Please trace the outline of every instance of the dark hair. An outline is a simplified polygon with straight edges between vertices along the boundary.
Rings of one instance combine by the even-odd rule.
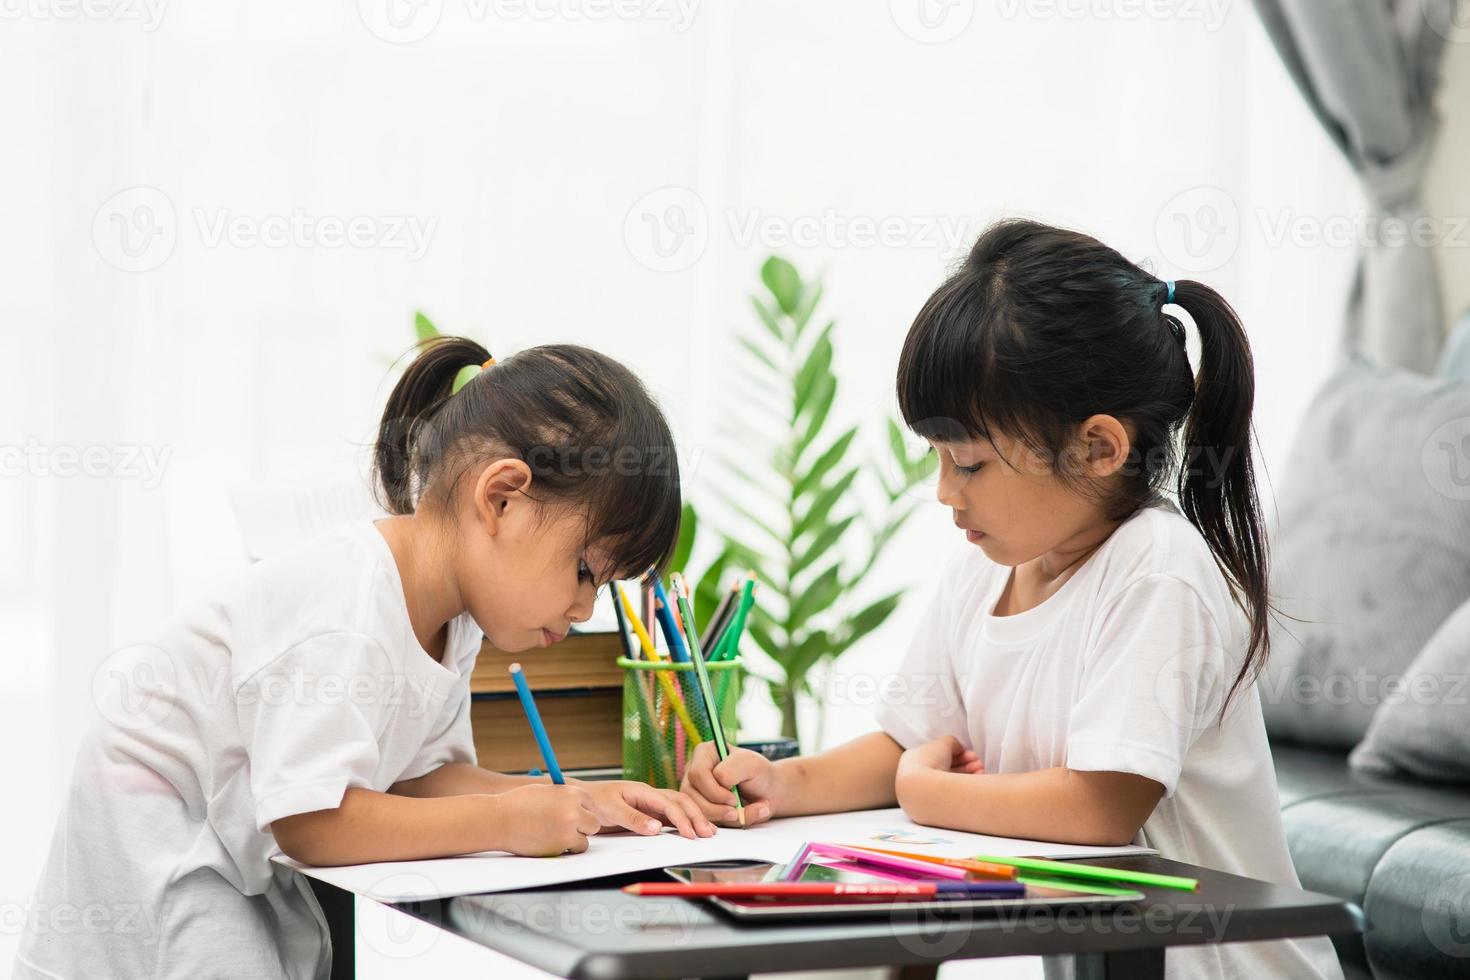
[[[995,224],[981,235],[961,267],[935,291],[918,314],[906,338],[898,371],[897,396],[905,422],[920,436],[950,442],[1004,432],[1055,463],[1067,460],[1079,424],[1093,414],[1110,414],[1136,428],[1129,460],[1112,488],[1094,488],[1111,519],[1122,519],[1153,500],[1172,480],[1182,512],[1201,533],[1250,624],[1246,660],[1228,690],[1221,714],[1243,681],[1258,674],[1269,653],[1268,555],[1252,464],[1253,362],[1244,327],[1228,302],[1208,286],[1188,279],[1175,283],[1173,301],[1189,313],[1200,333],[1200,374],[1195,379],[1187,357],[1183,323],[1163,311],[1168,285],[1091,236],[1030,221],[1014,220]],[[1063,478],[1074,476],[1066,466],[1056,467]]]
[[[572,345],[546,345],[528,349],[486,368],[454,392],[454,380],[465,367],[480,367],[491,355],[475,340],[445,336],[427,340],[388,397],[373,455],[381,502],[393,514],[413,514],[423,496],[432,494],[448,505],[460,478],[475,461],[512,457],[524,461],[533,473],[529,497],[541,503],[574,507],[587,518],[587,542],[606,541],[614,554],[616,578],[633,578],[668,561],[677,541],[681,507],[680,477],[673,439],[664,417],[640,381],[625,366],[588,348]]]

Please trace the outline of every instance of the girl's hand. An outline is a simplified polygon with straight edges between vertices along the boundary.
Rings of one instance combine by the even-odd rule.
[[[554,856],[569,852],[578,853],[588,850],[588,836],[598,833],[600,826],[587,795],[579,786],[535,784],[518,787],[497,795],[488,795],[484,798],[494,807],[494,824],[499,830],[498,849],[525,856]]]
[[[706,741],[697,746],[689,760],[681,789],[692,799],[708,819],[730,825],[738,825],[734,794],[730,789],[738,784],[747,826],[771,819],[777,812],[783,792],[777,767],[762,755],[748,749],[734,748],[725,760],[719,760],[714,743]]]
[[[644,835],[658,834],[664,824],[674,826],[685,838],[707,837],[716,833],[716,829],[702,813],[695,802],[680,792],[655,788],[641,782],[616,780],[577,781],[576,786],[586,794],[589,800],[588,805],[599,821],[603,832],[626,829]]]
[[[905,751],[900,759],[899,770],[927,769],[972,774],[984,772],[984,767],[978,756],[973,750],[967,749],[953,736],[944,736]]]

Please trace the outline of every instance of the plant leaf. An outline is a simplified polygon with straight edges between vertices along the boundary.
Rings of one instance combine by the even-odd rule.
[[[885,596],[844,620],[841,639],[844,650],[883,623],[895,609],[904,594],[900,591]]]
[[[799,462],[802,456],[817,438],[829,414],[835,399],[837,384],[835,376],[829,375],[823,382],[805,429],[793,448],[793,465]]]
[[[796,634],[811,616],[830,607],[833,601],[842,593],[842,583],[839,576],[839,565],[834,564],[823,572],[796,598],[787,614],[785,625],[790,634]]]
[[[824,285],[819,281],[807,285],[803,290],[800,303],[792,315],[795,336],[799,339],[809,322],[824,292]]]
[[[784,346],[789,346],[789,342],[776,313],[770,309],[760,297],[753,295],[749,297],[762,323],[775,339]]]
[[[781,311],[789,316],[796,311],[801,298],[802,284],[800,276],[794,265],[779,256],[772,255],[764,263],[761,270],[762,281],[776,300]]]
[[[831,638],[826,630],[815,630],[808,634],[790,655],[787,669],[788,677],[796,679],[803,686],[807,685],[807,674],[814,665],[825,656],[833,652]]]
[[[796,500],[804,496],[820,483],[825,476],[842,458],[850,446],[858,431],[858,426],[853,426],[835,440],[807,470],[792,488],[791,499]]]
[[[421,343],[440,336],[440,332],[430,319],[421,311],[415,311],[414,324],[416,338]]]
[[[819,379],[829,375],[833,354],[831,333],[836,321],[831,321],[823,329],[814,342],[797,373],[793,385],[793,405],[792,418],[793,422],[800,418]]]
[[[849,488],[860,471],[860,467],[853,465],[836,482],[822,491],[809,508],[797,521],[792,532],[792,537],[797,538],[814,529],[823,521],[836,503]]]
[[[828,526],[819,533],[805,550],[791,565],[790,572],[793,578],[823,556],[840,538],[857,516],[851,515],[846,518]]]
[[[761,363],[774,372],[779,372],[779,369],[774,361],[752,341],[748,338],[742,338],[738,339],[741,346]]]
[[[681,509],[679,529],[675,550],[668,567],[671,571],[685,572],[693,549],[698,527],[698,520],[692,503],[685,502]]]

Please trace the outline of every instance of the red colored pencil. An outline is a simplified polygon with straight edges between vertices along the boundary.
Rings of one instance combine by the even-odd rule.
[[[763,898],[803,897],[932,897],[943,892],[967,895],[1009,895],[1024,892],[1024,886],[1014,882],[928,882],[871,884],[793,881],[767,881],[763,882],[724,882],[702,883],[662,882],[632,884],[621,889],[627,894],[646,896]]]

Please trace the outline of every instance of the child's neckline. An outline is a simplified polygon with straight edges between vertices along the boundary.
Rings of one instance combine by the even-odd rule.
[[[366,529],[381,562],[387,570],[397,600],[394,606],[414,649],[435,668],[448,674],[459,676],[445,661],[450,660],[457,638],[457,625],[460,617],[456,617],[445,624],[443,651],[441,658],[436,658],[419,642],[414,630],[407,603],[403,579],[391,546],[378,525],[378,518],[366,521]]]

